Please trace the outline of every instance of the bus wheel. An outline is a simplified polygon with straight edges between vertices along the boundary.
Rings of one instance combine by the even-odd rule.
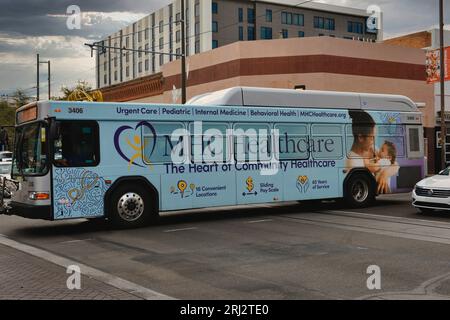
[[[372,183],[368,176],[364,174],[355,174],[348,180],[346,185],[345,200],[347,204],[354,208],[359,208],[366,207],[372,204],[375,198],[375,191]]]
[[[138,184],[134,185],[129,184],[125,184],[118,187],[113,193],[111,197],[111,211],[109,216],[113,225],[120,228],[135,228],[147,225],[154,220],[157,215],[155,208],[155,204],[151,202],[152,197],[150,196],[150,192],[145,188]]]

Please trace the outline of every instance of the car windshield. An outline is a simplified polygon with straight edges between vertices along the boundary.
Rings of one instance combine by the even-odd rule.
[[[11,163],[7,163],[3,164],[0,164],[0,174],[10,174],[11,168]]]
[[[0,159],[11,159],[12,157],[12,153],[10,152],[3,152],[1,153],[0,154]]]
[[[439,175],[447,175],[445,176],[450,175],[450,167],[447,168],[439,173]]]
[[[47,152],[46,131],[45,126],[41,123],[34,123],[16,128],[13,168],[13,176],[22,175],[39,175],[47,173]]]

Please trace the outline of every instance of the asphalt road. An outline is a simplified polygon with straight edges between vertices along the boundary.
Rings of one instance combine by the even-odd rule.
[[[20,242],[37,247],[117,276],[168,296],[180,299],[343,299],[450,298],[450,212],[423,216],[410,205],[409,194],[380,197],[375,206],[367,209],[353,210],[334,202],[325,203],[311,202],[232,208],[217,208],[165,214],[157,225],[135,230],[112,230],[103,223],[81,220],[54,222],[28,220],[18,217],[0,216],[0,234]],[[381,271],[381,290],[368,290],[366,283],[368,277],[367,268],[371,265],[378,265]]]

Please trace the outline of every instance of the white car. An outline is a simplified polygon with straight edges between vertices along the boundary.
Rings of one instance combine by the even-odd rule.
[[[450,167],[438,173],[438,175],[426,178],[417,183],[413,190],[412,197],[413,205],[421,211],[421,212],[426,213],[436,210],[450,210]]]
[[[12,161],[12,152],[8,151],[1,151],[0,154],[0,162],[8,162]]]
[[[11,197],[11,193],[14,189],[14,184],[10,182],[11,176],[12,161],[1,161],[0,164],[0,178],[1,176],[0,183],[0,193],[3,186],[2,183],[3,183],[3,179],[6,178],[5,191],[4,196],[5,198],[9,198]]]

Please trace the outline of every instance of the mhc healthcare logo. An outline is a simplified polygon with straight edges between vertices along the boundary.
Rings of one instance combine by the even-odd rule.
[[[312,138],[305,134],[301,135],[287,131],[280,134],[280,129],[258,129],[248,126],[244,129],[239,127],[225,129],[213,128],[209,125],[205,131],[203,124],[200,120],[193,123],[189,130],[183,127],[168,132],[167,128],[161,127],[161,123],[153,124],[147,121],[141,121],[133,127],[129,125],[123,125],[116,130],[114,136],[114,147],[122,159],[127,162],[130,170],[134,167],[152,167],[154,162],[163,163],[181,164],[202,163],[243,163],[247,162],[265,164],[260,170],[262,175],[273,175],[277,173],[280,167],[280,162],[284,155],[301,155],[309,158],[309,153],[335,153],[336,144],[332,137],[322,137]]]

